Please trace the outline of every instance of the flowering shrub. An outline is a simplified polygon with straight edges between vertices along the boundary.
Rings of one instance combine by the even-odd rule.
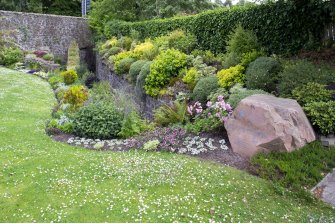
[[[236,83],[240,83],[243,84],[245,79],[245,75],[243,74],[244,70],[244,67],[240,65],[236,65],[236,66],[226,69],[219,71],[217,75],[219,85],[224,88],[229,88],[236,84]]]
[[[226,103],[223,96],[218,96],[215,101],[207,101],[205,110],[199,101],[193,104],[189,105],[187,109],[188,115],[194,119],[192,124],[188,124],[186,127],[187,130],[191,132],[198,133],[204,131],[209,131],[217,128],[221,126],[227,120],[229,116],[232,112],[232,108],[230,104]]]

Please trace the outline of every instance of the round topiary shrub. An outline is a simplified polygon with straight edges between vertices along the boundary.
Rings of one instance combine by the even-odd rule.
[[[255,60],[256,61],[251,62],[246,71],[246,84],[247,88],[254,89],[261,89],[265,91],[270,92],[276,91],[276,85],[278,81],[278,74],[282,69],[282,68],[279,62],[274,59],[270,57],[260,57]]]
[[[198,101],[203,104],[205,104],[207,100],[207,98],[211,93],[215,91],[219,88],[217,76],[210,76],[199,80],[194,89],[192,95],[193,100]]]
[[[140,60],[138,61],[137,61],[132,64],[131,65],[129,71],[129,78],[131,82],[131,83],[136,84],[137,77],[141,71],[142,67],[148,62],[144,60]]]
[[[76,72],[77,71],[72,70],[69,70],[62,72],[61,75],[63,78],[65,84],[70,85],[72,84],[77,80],[78,76]]]
[[[75,116],[73,122],[74,132],[77,136],[96,139],[111,139],[117,137],[118,133],[121,131],[123,118],[123,114],[111,105],[105,104],[91,104],[81,108]]]
[[[136,61],[134,58],[125,58],[120,61],[119,68],[118,66],[116,70],[115,70],[117,74],[121,75],[122,74],[128,73],[131,65]]]

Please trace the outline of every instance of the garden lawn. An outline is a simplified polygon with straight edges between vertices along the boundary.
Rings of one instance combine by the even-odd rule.
[[[277,193],[271,183],[238,170],[176,154],[137,152],[99,152],[73,147],[53,141],[44,132],[45,122],[50,116],[52,106],[56,102],[52,91],[47,82],[37,77],[0,68],[0,222],[126,222],[208,222],[213,219],[217,222],[314,222],[335,222],[335,211],[322,203],[308,203],[303,200],[295,200],[290,193],[283,195]]]

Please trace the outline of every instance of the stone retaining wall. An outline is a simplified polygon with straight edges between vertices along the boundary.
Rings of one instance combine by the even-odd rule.
[[[79,46],[81,55],[81,59],[85,61],[90,67],[94,66],[93,42],[91,32],[86,18],[65,16],[15,12],[3,11],[0,10],[0,30],[5,33],[4,38],[9,41],[13,42],[18,45],[21,49],[26,50],[50,49],[53,54],[59,57],[65,62],[67,58],[67,50],[72,39],[76,40]]]

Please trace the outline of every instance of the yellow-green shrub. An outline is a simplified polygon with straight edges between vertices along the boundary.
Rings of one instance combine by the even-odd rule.
[[[150,67],[150,73],[147,77],[145,81],[145,87],[146,93],[152,96],[157,96],[162,87],[163,87],[169,82],[172,77],[178,76],[179,72],[185,67],[187,63],[186,58],[187,58],[186,54],[174,49],[170,49],[160,53],[153,62]]]
[[[82,106],[83,106],[84,102],[88,99],[88,92],[86,88],[84,86],[80,85],[74,85],[76,86],[71,86],[64,94],[64,102],[72,105],[74,109],[76,109]]]
[[[62,72],[61,75],[63,78],[65,84],[70,85],[72,84],[77,80],[78,76],[76,72],[77,71],[72,70],[69,70]]]
[[[106,41],[101,47],[102,51],[104,49],[109,49],[113,47],[116,47],[118,42],[117,38],[116,37],[112,37],[112,38]]]
[[[141,59],[152,60],[157,56],[158,52],[158,48],[150,41],[147,41],[138,45],[134,48],[134,53],[140,57]]]
[[[119,74],[121,62],[124,59],[128,58],[132,58],[136,60],[139,59],[139,55],[137,55],[132,51],[125,51],[113,56],[111,56],[108,61],[114,65],[114,70]]]
[[[244,67],[240,65],[235,65],[237,66],[231,67],[232,68],[222,70],[217,73],[218,81],[219,85],[224,88],[229,88],[236,84],[236,83],[240,83],[243,84],[245,80],[245,75],[243,74],[244,70]]]
[[[191,67],[191,68],[187,70],[185,75],[182,80],[183,82],[187,84],[190,89],[193,89],[195,87],[198,77],[199,76],[198,71],[195,67]]]

